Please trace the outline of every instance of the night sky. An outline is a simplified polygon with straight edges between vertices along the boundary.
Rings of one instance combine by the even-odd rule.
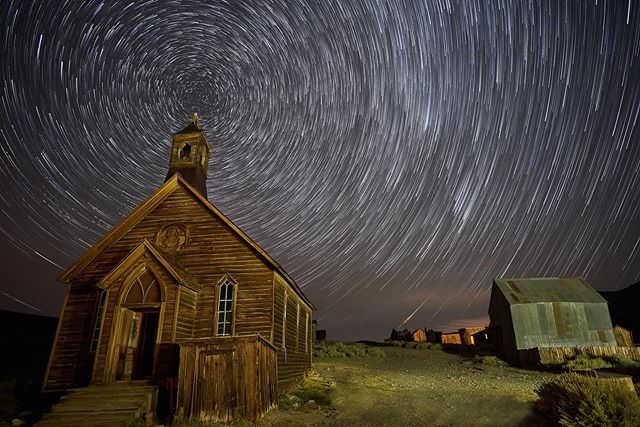
[[[494,277],[582,275],[599,290],[615,290],[640,280],[640,4],[633,1],[367,1],[112,1],[0,1],[0,180],[0,253],[2,265],[0,308],[58,316],[65,289],[55,277],[161,184],[167,172],[171,133],[181,129],[196,110],[213,149],[209,164],[208,199],[283,265],[318,308],[316,317],[332,339],[382,338],[408,318],[405,326],[448,329],[486,323],[490,285]]]

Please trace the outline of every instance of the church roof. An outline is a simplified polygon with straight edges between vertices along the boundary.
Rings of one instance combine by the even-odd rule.
[[[113,269],[98,283],[98,287],[106,287],[112,279],[118,277],[125,272],[138,260],[146,253],[156,260],[159,264],[163,266],[170,275],[180,284],[196,292],[200,291],[201,287],[190,273],[171,255],[148,240],[145,239],[134,249]]]
[[[179,188],[183,189],[205,208],[209,213],[220,220],[226,227],[243,241],[268,265],[280,274],[305,303],[315,311],[315,307],[303,293],[295,281],[271,256],[222,213],[218,209],[177,173],[176,173],[136,208],[109,231],[74,263],[59,276],[58,280],[63,283],[68,283],[88,267],[96,258],[136,225],[150,212],[154,209],[175,191]]]
[[[190,122],[180,131],[175,134],[181,134],[198,132],[202,132],[202,129],[199,124],[198,119],[198,114],[194,113]]]

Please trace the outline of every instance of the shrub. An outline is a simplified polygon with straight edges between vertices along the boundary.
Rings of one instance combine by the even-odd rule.
[[[429,350],[433,349],[434,350],[441,350],[441,344],[437,343],[434,344],[429,342],[416,342],[394,341],[389,341],[389,345],[390,344],[396,347],[408,348],[421,350],[425,350],[425,349]]]
[[[360,343],[352,344],[346,344],[341,342],[321,341],[314,346],[314,357],[323,358],[347,358],[381,359],[386,357],[386,355],[382,349],[365,345]]]
[[[564,367],[569,370],[587,370],[607,368],[611,368],[614,366],[612,364],[600,357],[595,357],[587,355],[577,355],[574,359],[570,360],[565,363]]]
[[[417,349],[419,343],[415,342],[405,342],[403,345],[403,347],[413,349]]]
[[[170,425],[173,427],[209,427],[214,426],[237,427],[250,427],[254,426],[254,424],[242,418],[239,418],[224,424],[211,421],[203,421],[187,419],[177,419]],[[146,426],[147,424],[143,420],[143,424],[140,426]],[[132,427],[131,423],[128,427]]]
[[[509,366],[509,364],[501,359],[497,357],[492,355],[487,355],[489,356],[485,356],[481,357],[481,363],[486,366],[503,367]]]
[[[565,426],[615,426],[628,427],[640,425],[640,401],[637,395],[620,382],[584,376],[573,373],[560,374],[553,380],[544,383],[535,390],[539,398],[536,407],[551,420]]]
[[[330,406],[332,399],[332,390],[336,383],[323,382],[320,378],[314,379],[305,378],[298,387],[282,397],[278,403],[278,407],[283,410],[290,410],[305,406]]]
[[[619,368],[624,369],[635,371],[640,371],[640,361],[635,360],[624,357],[616,355],[603,358],[608,362],[612,364],[615,368]]]

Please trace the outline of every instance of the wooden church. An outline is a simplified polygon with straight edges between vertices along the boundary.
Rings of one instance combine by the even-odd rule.
[[[195,113],[190,123],[182,130],[173,135],[169,171],[164,184],[104,236],[58,278],[68,287],[44,381],[44,390],[49,391],[119,383],[152,385],[157,391],[158,413],[173,414],[205,420],[227,420],[239,417],[255,420],[275,404],[279,395],[300,380],[310,368],[312,351],[312,312],[316,309],[290,275],[265,251],[207,200],[206,183],[210,147]]]

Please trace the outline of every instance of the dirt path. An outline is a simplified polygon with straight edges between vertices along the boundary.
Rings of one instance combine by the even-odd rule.
[[[362,360],[344,359],[315,361],[314,369],[324,381],[335,382],[332,392],[332,405],[328,408],[304,403],[298,408],[286,411],[279,409],[271,411],[260,421],[259,426],[399,426],[534,426],[540,423],[533,417],[532,403],[535,399],[534,388],[551,375],[505,367],[489,367],[457,355],[435,350],[420,350],[386,347],[387,358],[382,360]]]

